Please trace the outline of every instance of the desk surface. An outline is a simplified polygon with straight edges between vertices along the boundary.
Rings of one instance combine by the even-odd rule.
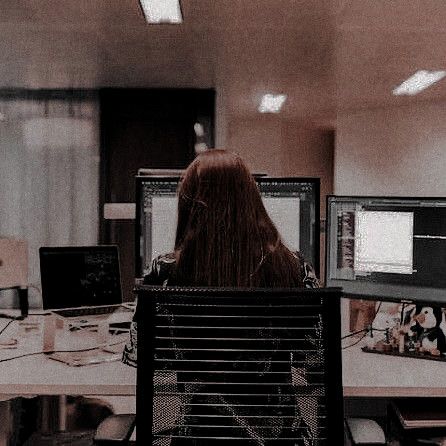
[[[62,395],[66,394],[99,395],[135,395],[136,387],[136,369],[125,365],[119,361],[78,367],[72,367],[49,358],[43,354],[0,362],[0,394],[4,397],[19,395]],[[344,397],[357,397],[446,396],[446,362],[382,355],[362,352],[359,345],[342,351],[343,363],[343,375]],[[24,337],[20,336],[18,321],[13,323],[1,334],[2,338],[15,337],[23,344],[14,350],[4,349],[0,350],[0,359],[15,357],[25,353],[42,351],[42,337],[35,335]],[[9,322],[4,319],[0,319],[0,330]]]
[[[422,397],[446,397],[446,362],[423,359],[417,359],[363,352],[359,345],[342,351],[343,363],[343,376],[344,396],[349,397],[407,397],[411,396]]]
[[[135,395],[136,385],[136,369],[125,365],[119,361],[75,367],[71,367],[63,363],[50,359],[44,354],[39,354],[0,363],[0,394],[5,398],[14,395],[62,395],[66,394],[79,395]],[[15,320],[1,335],[2,339],[10,337],[18,339],[18,349],[0,349],[0,360],[19,356],[22,354],[42,351],[42,330],[37,330],[27,335],[23,335],[23,327]],[[0,319],[0,330],[9,322],[4,319]],[[26,320],[39,319],[36,315]],[[98,342],[93,339],[89,342]]]

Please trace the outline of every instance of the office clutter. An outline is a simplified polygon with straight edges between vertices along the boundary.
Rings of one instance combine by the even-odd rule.
[[[367,352],[389,354],[439,360],[446,360],[446,320],[445,309],[438,306],[430,306],[419,304],[404,304],[389,306],[382,310],[378,311],[371,325],[365,341],[363,351]]]
[[[117,311],[113,314],[108,315],[91,317],[80,322],[77,318],[63,318],[51,313],[45,315],[39,314],[32,314],[25,320],[12,320],[2,323],[0,333],[0,351],[3,351],[1,359],[23,355],[46,354],[47,358],[61,361],[72,366],[77,366],[103,362],[116,361],[120,359],[124,345],[128,338],[129,327],[133,312],[123,306],[123,311]]]
[[[43,349],[51,359],[60,361],[70,366],[79,366],[114,361],[120,360],[124,344],[128,338],[128,328],[121,328],[124,323],[130,324],[133,312],[125,307],[120,307],[123,311],[117,310],[114,314],[98,316],[91,316],[82,321],[77,318],[66,318],[53,314],[45,317],[43,333]],[[114,327],[115,323],[119,324],[119,329]]]

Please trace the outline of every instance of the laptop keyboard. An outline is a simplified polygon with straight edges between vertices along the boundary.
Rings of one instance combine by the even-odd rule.
[[[81,308],[61,309],[53,310],[52,312],[60,316],[65,317],[76,317],[98,315],[111,314],[121,307],[118,305],[109,306],[89,307]]]

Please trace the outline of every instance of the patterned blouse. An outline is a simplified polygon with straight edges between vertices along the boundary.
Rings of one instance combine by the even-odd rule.
[[[157,256],[152,262],[149,273],[144,278],[144,284],[149,285],[156,285],[167,286],[175,265],[175,255],[172,253]],[[124,349],[122,360],[125,364],[135,367],[137,366],[137,321],[132,321],[130,329],[130,338]],[[298,260],[302,269],[303,284],[305,288],[319,288],[320,286],[315,272],[313,268],[303,257],[298,251],[297,253],[293,253]]]

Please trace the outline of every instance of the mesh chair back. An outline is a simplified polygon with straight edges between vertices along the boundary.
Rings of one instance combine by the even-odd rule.
[[[137,322],[138,327],[137,416],[137,444],[170,445],[210,445],[218,444],[319,446],[343,444],[343,424],[339,310],[340,291],[336,289],[307,290],[249,289],[200,289],[139,287],[138,292]]]

